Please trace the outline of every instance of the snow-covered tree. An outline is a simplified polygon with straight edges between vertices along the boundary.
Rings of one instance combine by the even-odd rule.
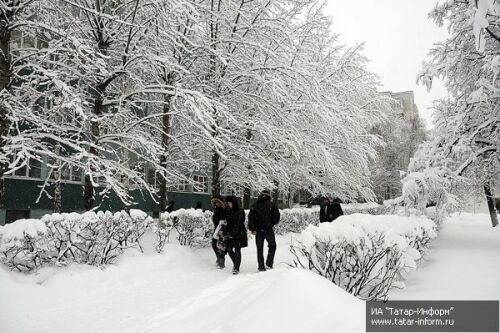
[[[54,158],[56,145],[64,143],[68,144],[78,131],[66,121],[70,109],[77,113],[81,104],[81,94],[68,83],[74,78],[72,69],[61,54],[65,53],[72,57],[77,57],[86,51],[80,47],[78,41],[70,38],[63,38],[65,32],[58,23],[58,9],[56,2],[12,0],[0,3],[0,49],[0,79],[0,186],[3,193],[3,177],[7,174],[12,174],[17,170],[30,167],[30,161],[42,162],[45,157]]]
[[[367,161],[377,139],[366,131],[379,119],[383,99],[376,89],[376,78],[364,68],[364,59],[357,48],[343,50],[329,30],[329,18],[323,14],[324,3],[319,1],[292,2],[288,1],[241,2],[237,5],[228,2],[208,3],[207,41],[211,41],[212,53],[204,71],[199,76],[205,79],[204,91],[227,107],[230,114],[228,118],[220,117],[220,110],[214,110],[214,118],[219,127],[211,133],[216,137],[223,133],[230,133],[231,140],[224,143],[224,149],[212,152],[212,191],[214,195],[220,194],[220,181],[244,186],[248,195],[250,188],[277,187],[287,191],[292,183],[295,189],[307,189],[314,193],[336,193],[340,196],[369,195]],[[230,20],[222,19],[221,13]]]
[[[449,98],[440,101],[435,108],[435,115],[436,134],[434,152],[435,156],[427,156],[443,167],[450,168],[458,176],[464,176],[483,184],[490,207],[493,225],[499,224],[494,210],[491,191],[493,181],[496,177],[499,164],[500,132],[499,127],[500,123],[498,77],[499,44],[494,27],[496,21],[497,5],[492,1],[463,1],[449,0],[435,7],[430,16],[439,26],[447,24],[450,35],[444,42],[436,44],[429,53],[429,58],[418,79],[431,87],[433,78],[438,77],[443,79],[449,92]],[[483,20],[488,20],[491,26],[487,28],[489,24]]]

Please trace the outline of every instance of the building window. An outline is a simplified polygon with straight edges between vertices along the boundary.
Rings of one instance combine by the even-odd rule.
[[[67,182],[76,182],[81,183],[83,178],[83,174],[82,169],[76,166],[68,166],[66,163],[62,162],[61,173],[61,180]],[[48,163],[50,175],[50,180],[56,180],[55,173],[56,162],[54,158],[50,158]]]
[[[81,182],[83,178],[83,173],[81,168],[74,166],[71,169],[71,181],[77,182]]]
[[[18,169],[12,174],[13,176],[30,178],[39,179],[41,178],[41,163],[38,159],[30,158],[28,162],[29,167],[25,165],[22,167]],[[13,162],[13,158],[11,158],[11,163]]]
[[[172,192],[189,192],[189,184],[187,181],[183,180],[182,180],[178,182],[180,183],[169,187],[169,191]]]
[[[21,49],[31,49],[35,48],[40,49],[47,48],[49,44],[46,40],[41,39],[34,35],[28,34],[18,30],[14,30],[11,34],[11,46],[12,50]]]
[[[193,187],[193,192],[198,193],[208,193],[208,177],[195,175],[193,178],[194,182]]]

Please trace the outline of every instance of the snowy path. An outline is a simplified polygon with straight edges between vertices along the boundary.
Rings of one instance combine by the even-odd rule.
[[[433,243],[427,261],[423,262],[416,271],[410,273],[405,289],[392,292],[390,299],[455,300],[500,300],[500,228],[492,229],[489,215],[483,214],[464,214],[454,215],[445,222],[438,237]]]
[[[360,332],[364,323],[357,320],[364,310],[364,304],[322,278],[310,272],[288,269],[290,237],[276,237],[279,247],[276,256],[276,269],[265,273],[257,273],[255,240],[250,240],[249,247],[242,251],[243,258],[240,276],[230,275],[232,265],[228,257],[226,263],[226,269],[222,271],[215,268],[215,258],[211,249],[194,250],[169,243],[164,254],[159,255],[150,248],[144,255],[137,252],[128,253],[120,258],[118,263],[103,270],[83,265],[73,265],[63,269],[45,268],[35,275],[25,275],[10,272],[0,266],[0,333],[45,332],[256,332],[277,332],[272,322],[285,311],[287,318],[281,317],[280,328],[287,327],[286,332],[323,332],[337,326],[340,332]],[[322,303],[315,301],[328,293],[332,296]],[[353,317],[351,321],[345,321],[346,313]],[[302,317],[306,312],[310,320],[304,321]],[[265,313],[258,313],[262,307],[266,308]],[[336,314],[332,315],[331,310],[337,308]],[[253,320],[256,315],[260,320]]]

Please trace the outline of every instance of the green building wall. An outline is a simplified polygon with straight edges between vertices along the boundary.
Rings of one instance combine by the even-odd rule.
[[[29,211],[29,218],[39,218],[46,214],[53,213],[53,201],[45,194],[39,195],[44,182],[28,178],[5,178],[5,196],[0,204],[0,225],[6,224],[6,210],[20,210]],[[62,183],[62,212],[83,212],[83,185],[76,183]],[[176,192],[168,192],[168,199],[174,201],[174,209],[185,208],[194,208],[197,202],[201,202],[203,209],[210,209],[210,195],[206,193]],[[130,191],[135,203],[131,208],[143,210],[153,217],[158,210],[158,205],[151,197],[147,191],[134,190]],[[111,193],[103,197],[99,193],[102,188],[97,188],[95,203],[99,205],[98,210],[120,211],[125,208],[123,204],[116,195]],[[47,191],[51,195],[52,189],[48,187]]]

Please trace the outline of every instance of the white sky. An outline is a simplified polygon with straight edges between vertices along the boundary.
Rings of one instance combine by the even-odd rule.
[[[370,61],[368,68],[379,75],[383,86],[380,90],[402,91],[413,90],[415,94],[415,101],[421,116],[426,122],[428,127],[432,127],[431,122],[432,110],[429,110],[433,100],[446,96],[446,89],[439,83],[435,84],[429,93],[425,87],[416,84],[416,77],[422,66],[422,62],[426,57],[428,51],[435,42],[443,40],[447,35],[446,29],[437,27],[434,22],[428,19],[428,14],[436,4],[437,0],[328,0],[328,12],[333,18],[332,32],[341,34],[340,41],[348,45],[365,42],[365,49],[364,54]]]

